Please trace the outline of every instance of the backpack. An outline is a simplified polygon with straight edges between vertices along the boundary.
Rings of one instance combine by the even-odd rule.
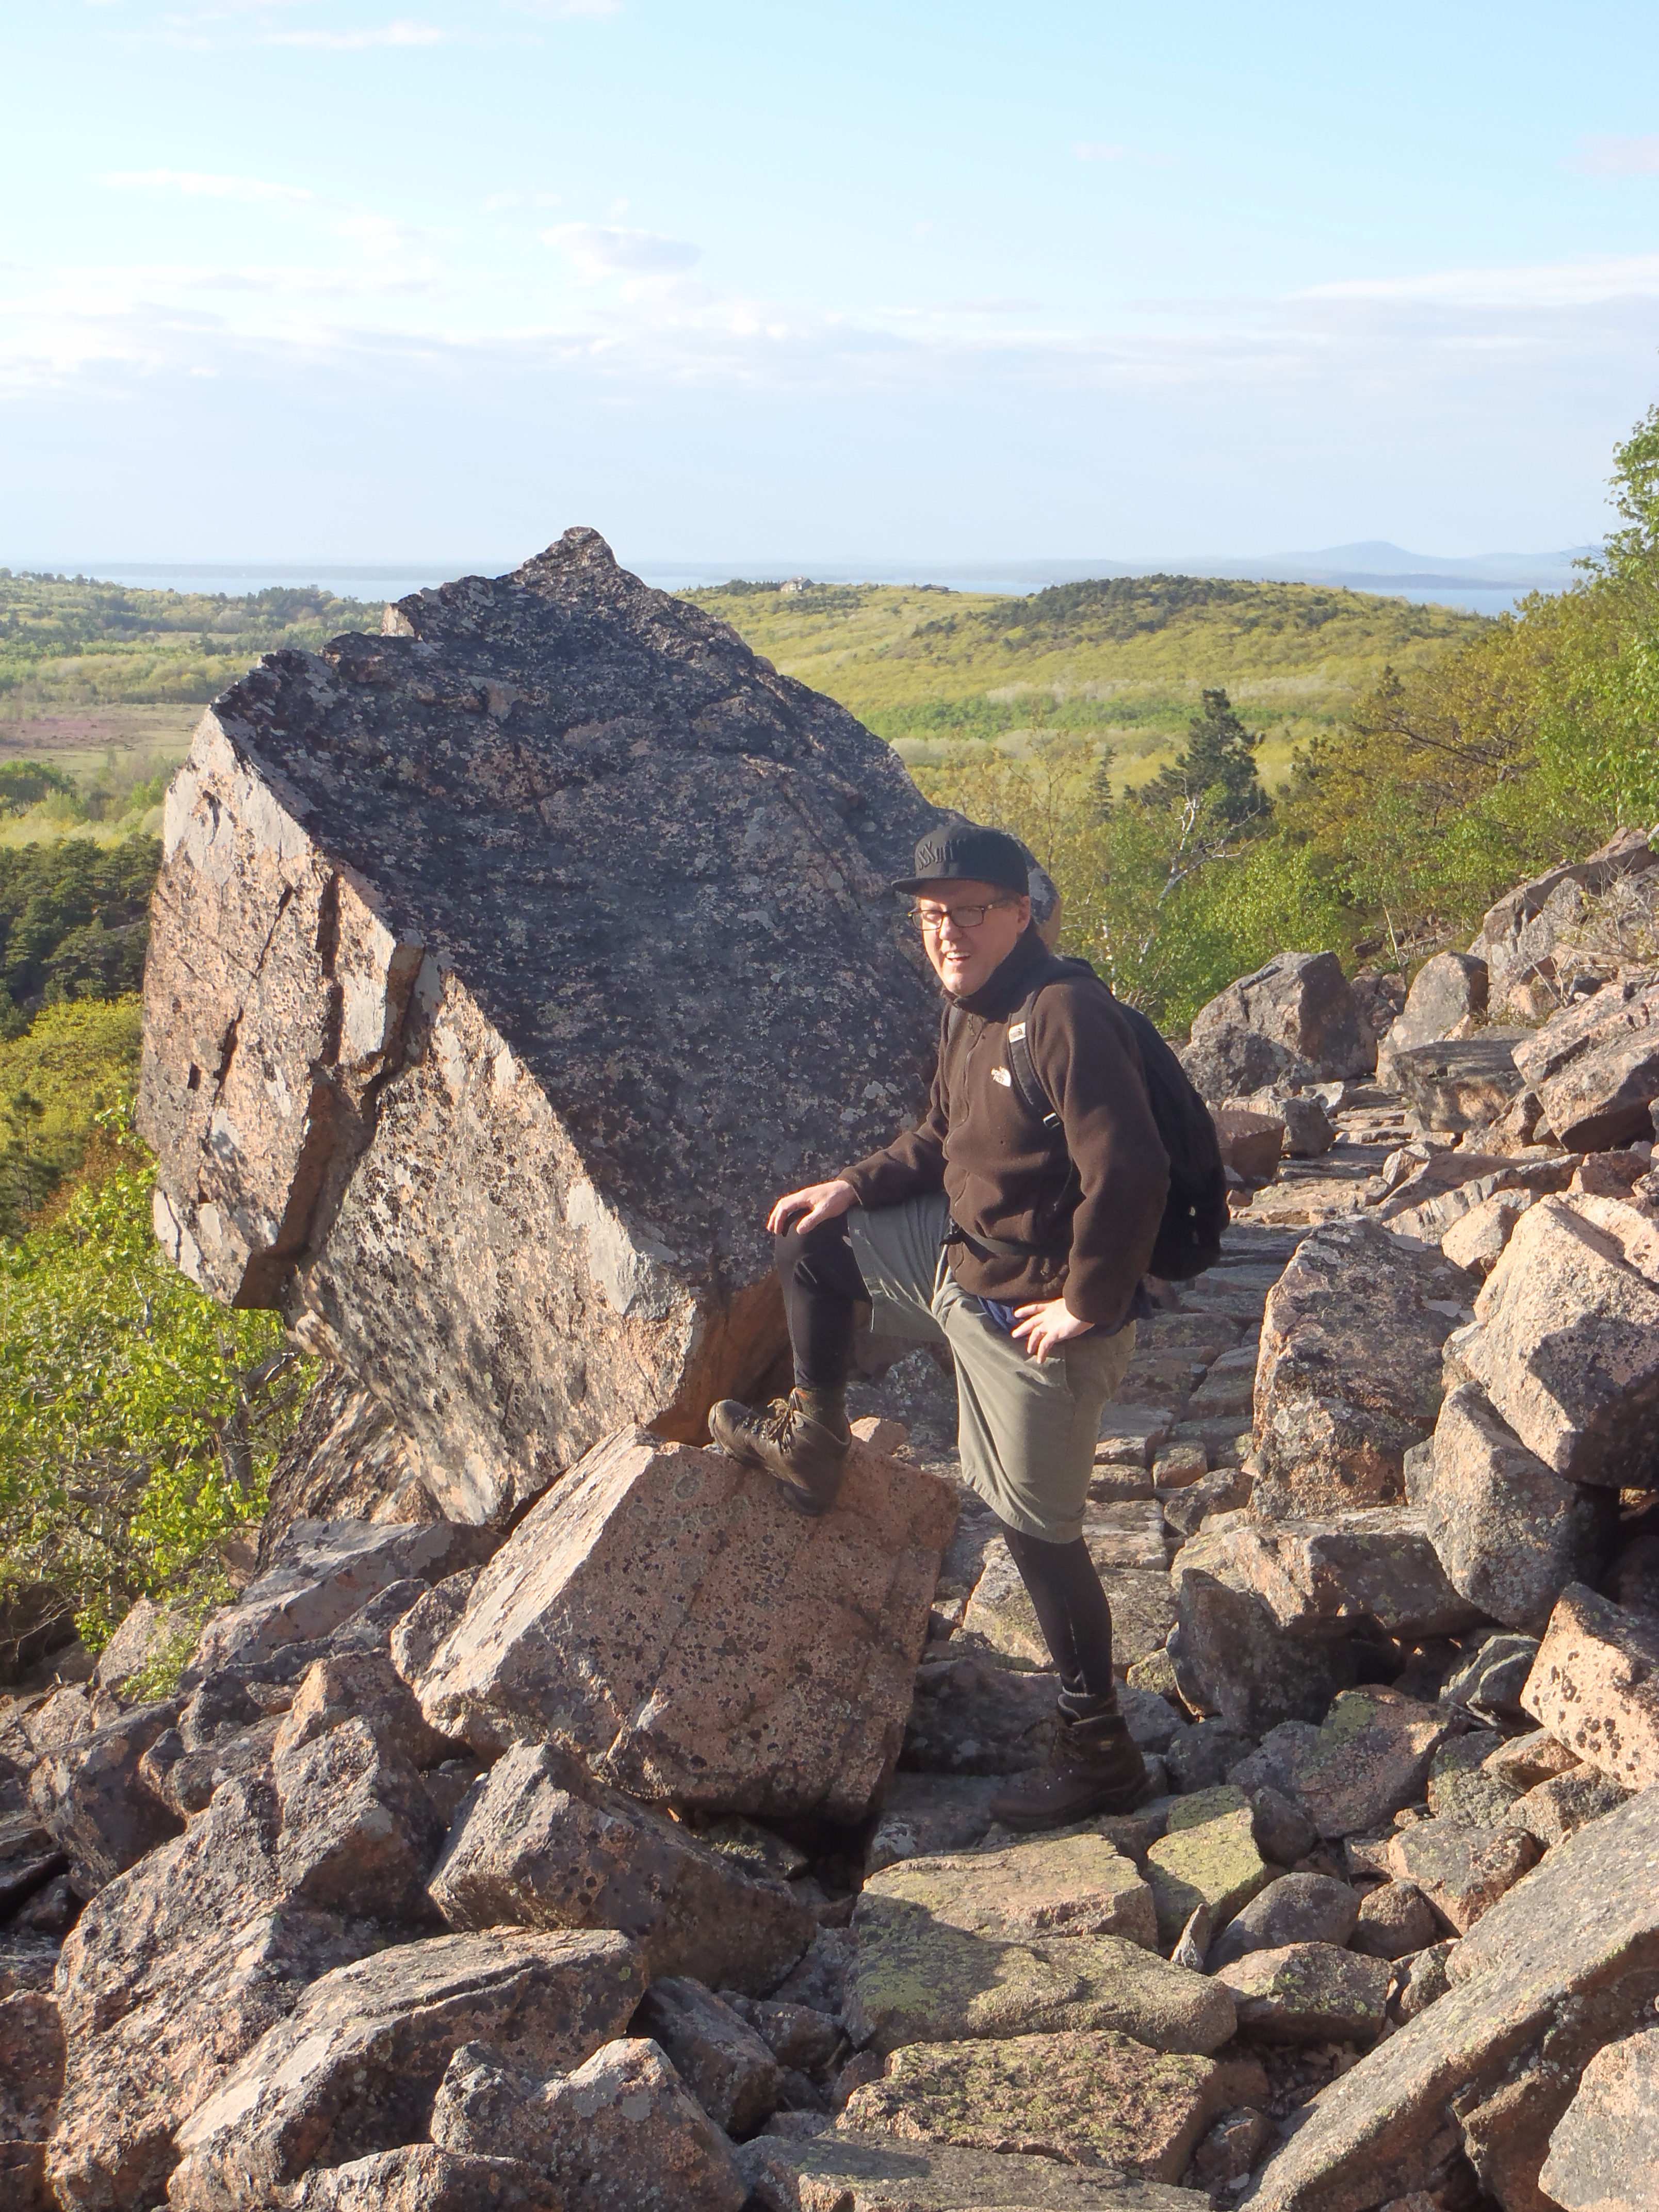
[[[1131,1028],[1139,1050],[1152,1116],[1170,1162],[1170,1193],[1146,1272],[1169,1281],[1188,1281],[1216,1264],[1221,1255],[1221,1238],[1229,1221],[1225,1177],[1215,1124],[1171,1048],[1146,1015],[1114,999],[1112,1002]],[[1030,1053],[1028,1029],[1037,996],[1047,984],[1070,975],[1100,980],[1087,960],[1054,956],[1008,1024],[1006,1059],[1012,1087],[1024,1107],[1060,1146],[1064,1146],[1060,1118],[1043,1090]],[[951,1009],[951,1026],[961,1010]]]

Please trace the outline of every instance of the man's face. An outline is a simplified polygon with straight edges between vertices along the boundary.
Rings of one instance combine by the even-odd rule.
[[[1030,900],[986,882],[937,879],[925,882],[915,897],[924,947],[946,991],[955,997],[969,997],[983,985],[1012,950],[1030,920]]]

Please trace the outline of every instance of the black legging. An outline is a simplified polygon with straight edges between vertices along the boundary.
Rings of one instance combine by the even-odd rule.
[[[870,1299],[842,1216],[820,1224],[803,1236],[792,1227],[777,1236],[775,1251],[791,1339],[797,1388],[833,1390],[845,1386],[852,1368],[854,1305]],[[1066,1692],[1071,1698],[1115,1700],[1111,1665],[1112,1627],[1109,1603],[1084,1539],[1058,1544],[1030,1536],[1000,1521],[999,1526],[1024,1582]]]
[[[1084,1537],[1060,1543],[1036,1538],[1000,1522],[1003,1536],[1021,1576],[1067,1697],[1115,1703],[1116,1692],[1112,1670],[1112,1622],[1109,1603]]]
[[[798,1388],[831,1390],[844,1388],[852,1368],[854,1304],[869,1301],[869,1294],[852,1249],[845,1215],[821,1224],[803,1236],[791,1226],[775,1239],[775,1266],[781,1284],[794,1362],[794,1380]]]

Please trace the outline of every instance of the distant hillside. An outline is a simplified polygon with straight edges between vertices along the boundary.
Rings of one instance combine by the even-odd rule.
[[[912,760],[963,738],[994,738],[1017,752],[1030,733],[1062,729],[1113,744],[1124,781],[1141,781],[1178,743],[1202,689],[1224,687],[1252,726],[1270,732],[1260,761],[1269,781],[1283,776],[1293,746],[1339,724],[1387,667],[1415,671],[1487,627],[1483,618],[1450,609],[1318,586],[1156,575],[1062,584],[1023,598],[949,592],[937,588],[827,586],[781,593],[775,585],[734,583],[685,595],[726,620],[784,672],[836,697]]]
[[[380,628],[382,604],[345,599],[316,590],[275,588],[243,597],[137,590],[86,580],[18,574],[0,568],[0,720],[99,706],[205,702],[264,653],[284,645],[311,647],[343,630]]]

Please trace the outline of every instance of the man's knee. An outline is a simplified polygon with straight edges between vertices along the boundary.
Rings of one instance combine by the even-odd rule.
[[[819,1224],[803,1235],[794,1226],[787,1227],[775,1237],[775,1266],[783,1285],[854,1302],[868,1298],[851,1246],[845,1215]]]

